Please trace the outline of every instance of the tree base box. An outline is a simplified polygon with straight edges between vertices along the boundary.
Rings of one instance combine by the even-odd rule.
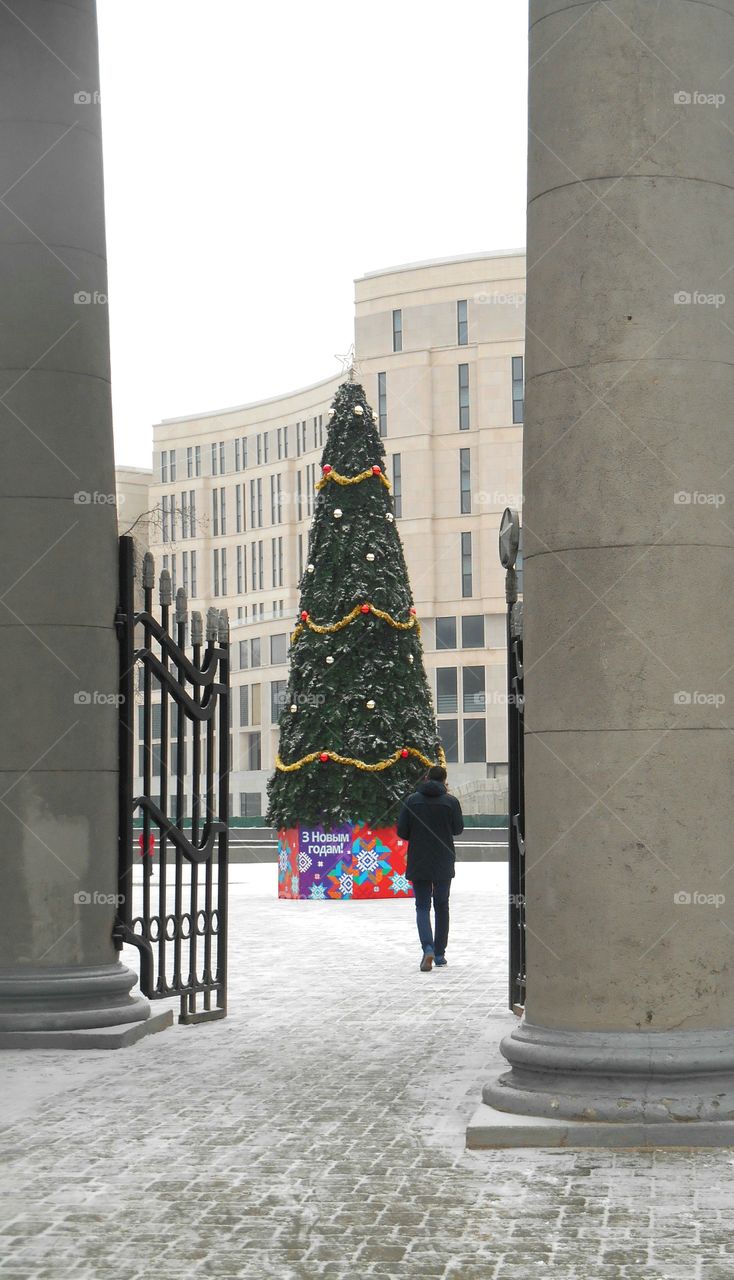
[[[395,827],[368,828],[365,824],[349,824],[333,829],[300,826],[278,831],[278,897],[284,899],[319,900],[347,900],[413,897],[412,884],[405,878],[407,843],[398,838]]]

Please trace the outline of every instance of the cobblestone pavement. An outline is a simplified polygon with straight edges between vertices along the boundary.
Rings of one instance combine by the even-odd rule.
[[[234,868],[232,896],[231,1013],[224,1023],[174,1028],[122,1051],[11,1053],[0,1055],[4,1108],[0,1274],[21,1280],[198,1280],[203,1277],[296,1280],[379,1277],[455,1280],[524,1280],[541,1275],[567,1280],[734,1280],[733,1152],[464,1151],[463,1129],[498,1058],[496,1045],[512,1018],[504,1011],[505,947],[504,866],[460,864],[454,889],[449,967],[420,974],[411,902],[277,902],[275,865]]]

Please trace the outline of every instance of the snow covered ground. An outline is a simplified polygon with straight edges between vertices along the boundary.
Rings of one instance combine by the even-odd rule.
[[[460,1280],[524,1280],[542,1273],[568,1280],[733,1280],[732,1153],[726,1151],[637,1153],[540,1151],[465,1152],[464,1129],[486,1079],[500,1067],[498,1042],[514,1021],[506,1011],[506,865],[459,863],[452,898],[452,927],[447,969],[421,975],[412,901],[279,902],[274,864],[233,867],[231,897],[230,1016],[220,1023],[171,1029],[124,1050],[68,1053],[12,1051],[0,1055],[3,1171],[0,1275],[27,1280],[186,1280],[199,1277],[357,1280],[363,1276]]]

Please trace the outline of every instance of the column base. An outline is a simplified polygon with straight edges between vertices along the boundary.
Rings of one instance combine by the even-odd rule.
[[[549,1028],[523,1022],[501,1042],[501,1051],[512,1069],[484,1087],[483,1102],[497,1111],[520,1116],[616,1125],[677,1126],[682,1132],[702,1123],[734,1122],[734,1029],[648,1032],[580,1031]],[[681,1145],[690,1145],[691,1133],[679,1139]]]
[[[115,1049],[128,1046],[147,1036],[166,1029],[172,1025],[174,1016],[173,1010],[169,1009],[151,1016],[144,1021],[100,1028],[59,1031],[34,1031],[0,1032],[0,1050],[53,1049],[73,1050],[102,1049]]]
[[[507,1148],[591,1148],[636,1149],[710,1147],[734,1147],[734,1121],[646,1123],[576,1121],[502,1112],[483,1102],[474,1113],[466,1129],[466,1147],[473,1150]]]
[[[100,966],[40,966],[24,965],[0,969],[0,1047],[18,1047],[62,1045],[61,1037],[71,1035],[75,1044],[80,1038],[72,1033],[106,1032],[99,1043],[110,1043],[126,1033],[126,1029],[144,1027],[150,1019],[151,1009],[149,1001],[142,996],[129,994],[138,977],[130,970],[118,962]],[[39,1036],[50,1037],[42,1045]],[[88,1041],[82,1047],[95,1047]],[[118,1042],[129,1043],[129,1037]],[[25,1037],[23,1045],[18,1037]]]

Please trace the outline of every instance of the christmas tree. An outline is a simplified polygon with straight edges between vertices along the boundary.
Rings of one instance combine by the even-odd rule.
[[[339,387],[332,406],[308,548],[308,562],[301,580],[297,624],[291,638],[288,689],[279,723],[280,742],[275,771],[268,784],[268,820],[281,829],[304,824],[334,827],[349,821],[379,825],[394,824],[400,804],[431,765],[444,761],[423,662],[420,632],[385,468],[384,448],[362,386],[349,380]]]

